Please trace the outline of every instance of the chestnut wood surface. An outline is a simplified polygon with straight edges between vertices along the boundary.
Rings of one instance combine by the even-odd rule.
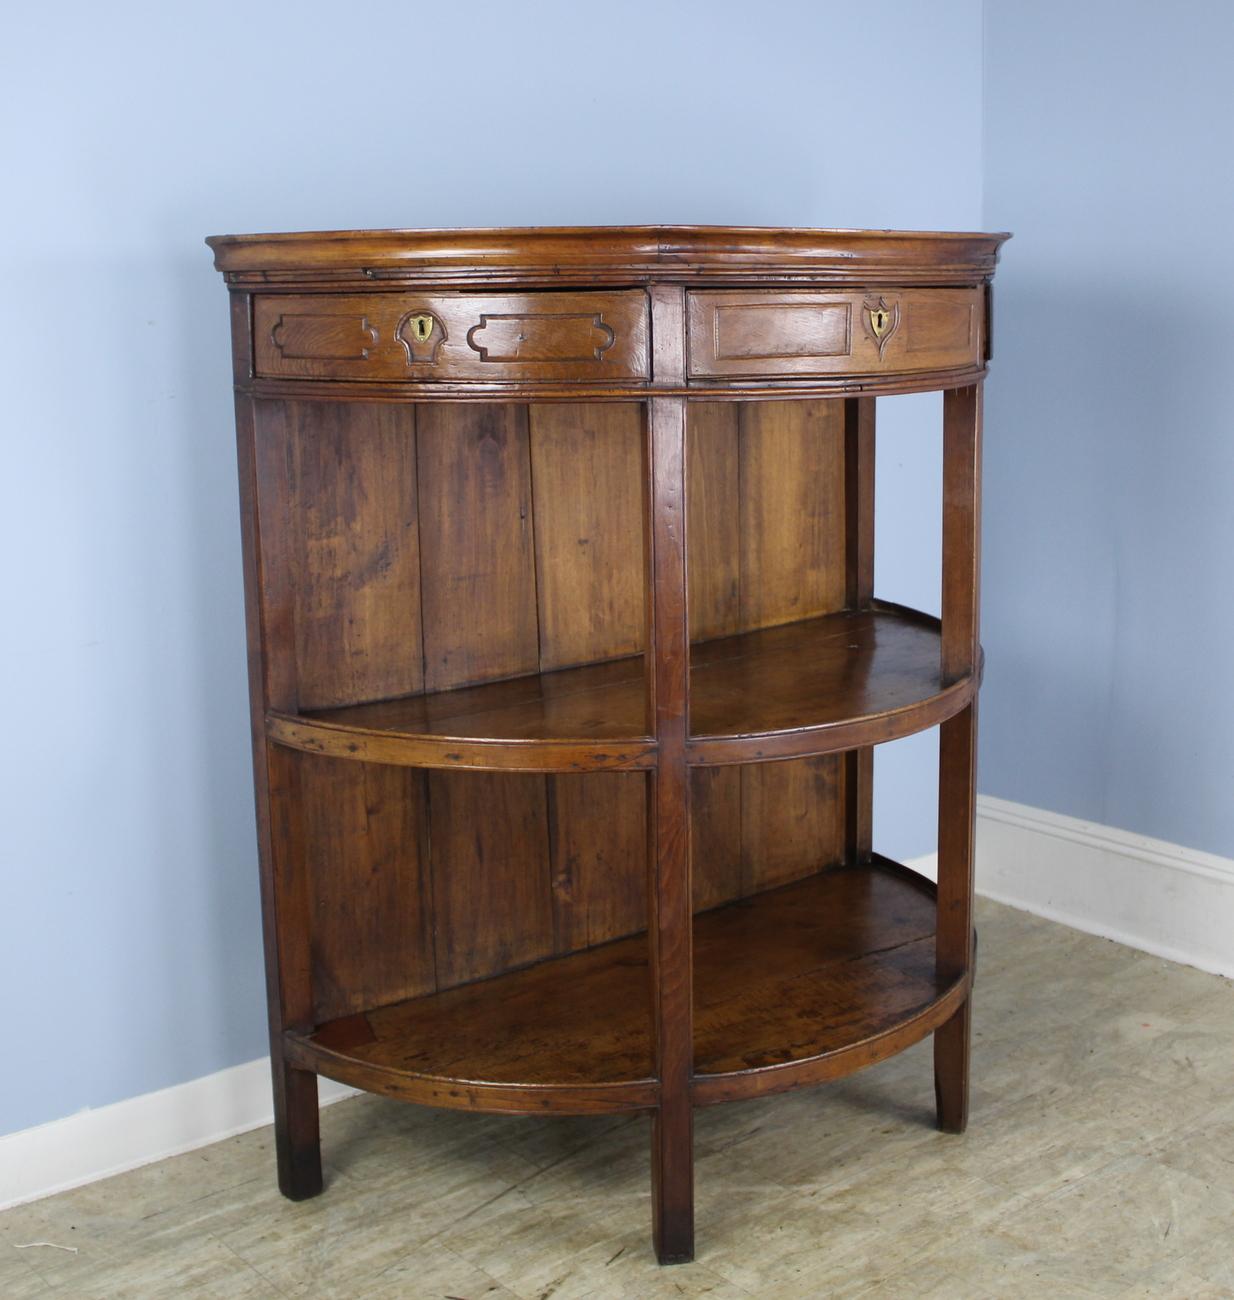
[[[843,293],[788,289],[771,294],[764,290],[690,292],[689,299],[689,375],[694,378],[804,376],[955,369],[979,364],[984,345],[981,329],[983,294],[977,289],[911,289],[903,292]]]
[[[260,295],[254,303],[255,372],[256,376],[313,379],[448,381],[597,381],[644,380],[650,376],[647,296],[638,291],[594,293],[364,295]]]
[[[939,1124],[958,1132],[967,1120],[976,713],[981,380],[989,360],[988,289],[1002,235],[684,227],[233,235],[209,240],[230,288],[254,756],[279,1187],[295,1200],[321,1191],[316,1074],[428,1104],[514,1112],[650,1112],[653,1239],[664,1263],[693,1257],[693,1107],[840,1077],[934,1033]],[[874,599],[875,394],[944,392],[942,620]],[[938,891],[873,852],[873,745],[940,724]]]
[[[921,232],[661,225],[636,227],[552,227],[500,229],[348,231],[214,236],[208,239],[218,268],[236,288],[304,284],[313,288],[396,286],[404,282],[446,285],[668,283],[813,280],[833,284],[881,285],[924,284],[932,286],[978,284],[992,276],[1004,233]]]
[[[934,898],[930,883],[883,858],[869,868],[836,868],[701,914],[693,923],[694,986],[693,1087],[703,1101],[724,1100],[789,1088],[838,1073],[846,1056],[859,1053],[866,1065],[924,1036],[953,1005],[958,984],[939,975],[934,959]],[[650,1107],[656,1095],[652,1018],[648,1009],[649,955],[646,935],[637,935],[426,997],[408,999],[328,1021],[307,1034],[292,1034],[292,1057],[357,1086],[457,1108],[582,1113]]]
[[[972,673],[944,686],[940,671],[940,633],[936,619],[880,602],[866,611],[847,611],[694,645],[691,653],[689,762],[695,765],[750,762],[756,759],[829,753],[893,739],[933,725],[965,706],[976,688]],[[272,713],[267,726],[272,739],[295,748],[342,757],[427,766],[485,768],[530,771],[639,769],[654,766],[656,745],[652,736],[641,735],[647,686],[642,656],[443,692],[296,715]]]

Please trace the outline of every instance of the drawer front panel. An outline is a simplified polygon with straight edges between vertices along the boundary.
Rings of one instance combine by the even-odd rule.
[[[594,293],[481,294],[258,295],[254,310],[255,370],[260,377],[421,382],[631,382],[649,378],[647,295],[637,290]]]
[[[956,369],[980,364],[982,356],[982,291],[975,289],[923,289],[874,293],[797,291],[696,291],[689,294],[689,375],[695,378],[780,377],[854,375]]]

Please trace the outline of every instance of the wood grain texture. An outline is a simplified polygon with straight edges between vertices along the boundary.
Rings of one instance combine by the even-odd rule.
[[[976,385],[944,394],[943,441],[942,673],[946,681],[970,671],[979,658],[979,626],[982,412],[982,392]],[[977,700],[939,728],[938,932],[937,961],[941,976],[964,977],[972,972],[977,720]],[[944,1131],[960,1133],[968,1125],[971,1015],[967,1001],[935,1036],[935,1082],[939,1125]]]
[[[689,602],[691,641],[699,641],[741,632],[741,587],[739,406],[725,403],[691,403],[688,414],[687,437],[689,577]]]
[[[525,406],[500,404],[473,408],[440,404],[419,411],[418,436],[423,584],[425,685],[429,692],[536,671],[539,662],[529,449]]]
[[[877,602],[870,610],[835,614],[696,645],[692,652],[690,764],[715,765],[828,753],[893,739],[933,725],[964,708],[976,691],[976,673],[944,688],[939,669],[940,640],[937,620],[900,607]],[[271,737],[297,748],[349,758],[447,767],[470,766],[532,770],[645,767],[656,743],[641,736],[645,684],[642,659],[634,658],[442,693],[302,715],[271,714],[267,724]]]
[[[436,961],[439,985],[446,988],[544,959],[553,952],[553,918],[549,883],[550,873],[546,795],[543,777],[504,774],[432,772],[428,777],[434,908],[436,924]]]
[[[237,391],[257,399],[312,401],[353,401],[420,405],[446,401],[464,405],[527,401],[543,404],[588,402],[636,404],[645,400],[650,389],[658,395],[683,397],[692,401],[752,403],[806,399],[835,400],[861,395],[871,396],[940,391],[981,382],[988,370],[984,362],[959,368],[855,375],[803,376],[787,379],[683,379],[676,383],[639,381],[596,383],[447,382],[314,380],[256,377],[238,386]]]
[[[754,893],[797,880],[844,860],[845,842],[844,762],[840,756],[825,756],[779,763],[751,765],[741,769],[742,895]]]
[[[866,286],[905,284],[976,284],[991,276],[1005,233],[920,232],[655,225],[627,227],[546,227],[514,229],[349,231],[214,236],[208,239],[217,266],[235,287],[308,284],[371,289],[375,280],[391,287],[402,282],[465,286],[502,284],[702,283],[785,279]]]
[[[854,611],[869,608],[873,602],[875,575],[875,401],[871,398],[850,398],[845,401],[845,541],[846,607]],[[869,861],[872,850],[874,758],[872,747],[852,750],[845,755],[846,861],[856,863]]]
[[[273,421],[263,421],[259,405],[237,393],[235,405],[252,758],[275,1134],[275,1156],[279,1189],[289,1200],[305,1200],[322,1192],[317,1076],[294,1065],[285,1052],[285,1032],[302,1027],[312,1018],[312,997],[307,904],[304,890],[295,888],[303,873],[289,872],[286,866],[300,855],[300,823],[295,809],[294,758],[269,743],[265,733],[265,713],[271,705],[293,706],[296,698],[293,596],[287,550],[290,537],[286,465],[286,432],[281,410]],[[232,300],[233,372],[237,381],[251,371],[251,347],[248,333],[249,305],[246,295],[236,295]]]
[[[429,857],[426,775],[406,768],[328,761],[299,755],[299,794],[304,827],[304,864],[312,941],[313,1021],[317,1023],[437,990]]]
[[[653,1241],[663,1263],[693,1257],[693,1107],[817,1082],[857,1070],[934,1032],[939,1124],[958,1131],[967,1120],[978,607],[980,384],[988,358],[988,292],[1000,235],[636,227],[224,237],[210,241],[231,288],[254,748],[280,1188],[295,1199],[321,1190],[315,1072],[424,1104],[499,1111],[651,1112]],[[874,601],[874,393],[944,390],[943,620]],[[872,745],[941,722],[939,893],[872,854]]]
[[[423,688],[414,412],[404,407],[358,408],[344,404],[294,403],[286,411],[294,538],[295,633],[299,699],[303,708],[318,708],[407,694]]]
[[[255,368],[257,376],[307,379],[398,380],[420,383],[481,381],[566,382],[645,381],[649,374],[647,297],[640,289],[623,292],[459,295],[439,293],[343,295],[258,294],[254,301]],[[425,326],[423,339],[416,330],[417,321]]]
[[[929,715],[932,702],[943,697],[944,689],[939,670],[939,629],[935,619],[881,601],[865,611],[845,611],[696,645],[692,651],[691,744],[696,761],[707,762],[732,754],[728,761],[746,761],[775,753],[774,739],[791,739],[793,734],[833,728],[847,738],[833,747],[817,734],[818,752],[852,747],[853,723],[866,719],[874,741],[891,738],[879,728],[880,722],[906,721],[921,711]]]
[[[599,944],[645,929],[647,922],[647,834],[645,778],[637,773],[552,776],[547,783],[555,951],[563,953]]]
[[[869,867],[824,873],[703,914],[694,923],[696,997],[694,1094],[703,1102],[774,1092],[883,1058],[931,1032],[930,1012],[947,1015],[957,986],[938,977],[933,958],[934,902],[930,883],[882,858]],[[295,1038],[296,1059],[322,1065],[318,1052],[331,1054],[327,1073],[378,1091],[423,1099],[418,1084],[434,1088],[433,1104],[464,1108],[526,1111],[629,1109],[631,1092],[613,1091],[606,1104],[602,1087],[651,1079],[655,1046],[646,998],[649,964],[647,937],[640,935],[457,989],[347,1017]]]
[[[742,768],[734,767],[696,768],[691,771],[691,848],[693,905],[696,912],[707,910],[743,896],[742,811]]]
[[[657,767],[649,776],[650,923],[648,928],[656,1071],[660,1084],[659,1104],[653,1116],[651,1149],[654,1246],[661,1263],[692,1260],[694,1240],[692,1069],[692,901],[690,835],[690,782],[686,750],[689,710],[690,660],[687,606],[685,404],[680,398],[655,398],[650,402],[648,424],[650,481],[652,637],[652,700],[659,751]],[[659,302],[654,320],[657,336],[680,333],[681,296]]]
[[[843,406],[829,401],[752,404],[741,408],[740,455],[741,628],[752,629],[806,618],[843,608],[845,598],[843,483]]]
[[[541,668],[546,670],[640,653],[646,645],[643,546],[642,412],[638,407],[615,404],[532,406],[530,419]]]
[[[294,453],[287,405],[253,401],[237,395],[237,430],[241,447],[240,466],[242,542],[253,553],[246,557],[246,621],[250,666],[250,695],[254,726],[264,726],[264,712],[271,707],[294,710],[300,706],[297,678],[295,573],[298,551],[292,484]],[[261,765],[266,762],[264,728],[261,733]]]
[[[957,369],[981,364],[983,353],[981,322],[984,298],[980,288],[889,290],[871,293],[789,289],[691,292],[689,296],[690,347],[689,370],[691,377],[717,378],[812,376]]]

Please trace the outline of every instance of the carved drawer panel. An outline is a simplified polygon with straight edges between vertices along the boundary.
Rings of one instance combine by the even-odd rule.
[[[692,378],[831,376],[956,369],[980,364],[982,357],[983,301],[980,289],[915,289],[874,292],[819,292],[802,290],[698,291],[689,293],[689,373]]]
[[[646,380],[649,374],[647,297],[641,290],[591,293],[298,295],[259,295],[254,302],[254,347],[256,372],[261,377],[420,382],[592,382]]]

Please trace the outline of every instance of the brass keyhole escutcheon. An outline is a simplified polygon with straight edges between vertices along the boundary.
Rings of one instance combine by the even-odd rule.
[[[415,340],[420,343],[427,342],[431,335],[435,326],[435,318],[429,314],[419,314],[411,317],[409,323]]]
[[[881,296],[875,300],[867,300],[864,304],[864,310],[870,333],[878,348],[880,360],[891,337],[895,334],[900,321],[900,312],[898,303],[894,299],[890,302]]]

